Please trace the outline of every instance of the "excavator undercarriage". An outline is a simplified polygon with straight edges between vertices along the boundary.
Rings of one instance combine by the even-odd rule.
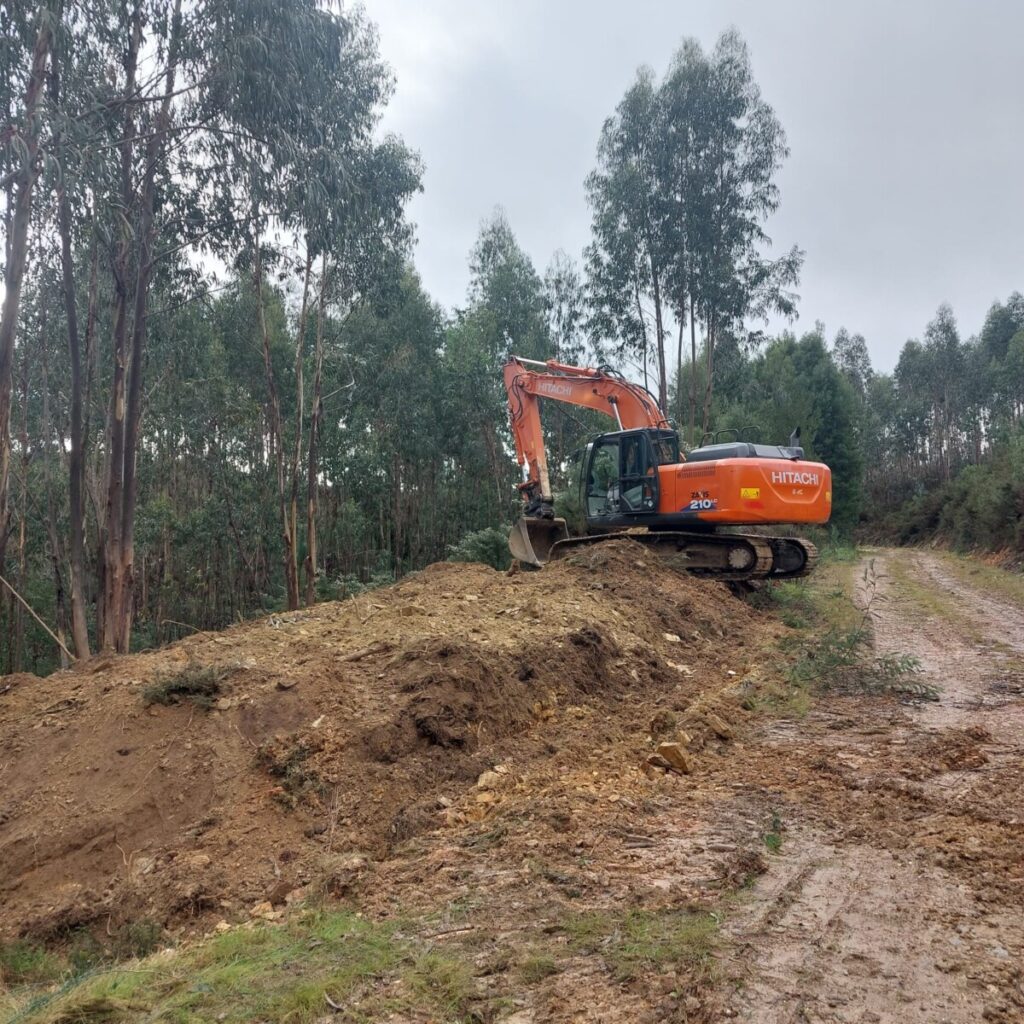
[[[524,517],[514,525],[509,537],[510,552],[520,563],[536,567],[607,541],[627,539],[647,546],[669,564],[698,576],[725,581],[796,579],[813,571],[818,559],[817,547],[806,539],[761,536],[753,534],[635,529],[570,537],[564,518]]]

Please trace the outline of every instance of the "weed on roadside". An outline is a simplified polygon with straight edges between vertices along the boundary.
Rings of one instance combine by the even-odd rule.
[[[633,910],[624,913],[598,910],[585,912],[565,918],[559,928],[567,935],[570,948],[577,952],[601,955],[617,981],[629,981],[645,971],[683,968],[705,981],[713,973],[713,955],[719,923],[711,913],[686,909],[657,911]]]
[[[559,972],[559,968],[557,962],[553,956],[540,952],[534,952],[524,959],[519,968],[519,973],[526,984],[536,984]]]
[[[773,809],[771,813],[771,818],[768,829],[762,835],[762,841],[769,852],[773,854],[779,854],[781,850],[783,842],[783,826],[781,816],[777,810]]]
[[[382,1020],[396,1013],[404,1019],[466,1020],[476,997],[472,964],[457,950],[431,948],[404,933],[397,922],[370,922],[349,911],[318,911],[299,915],[282,925],[232,929],[193,946],[70,978],[59,988],[40,996],[37,992],[1,1006],[11,1006],[16,1019],[27,1022],[78,1024],[134,1020],[247,1022],[257,1020],[311,1024],[339,1006],[336,1019],[347,1022]],[[25,963],[25,949],[11,955],[18,963]]]
[[[918,659],[910,655],[892,652],[879,654],[874,651],[872,626],[877,604],[887,599],[879,588],[884,577],[875,569],[874,560],[869,560],[861,575],[860,600],[854,604],[858,617],[852,625],[836,624],[814,636],[786,645],[796,656],[788,674],[794,686],[816,687],[827,691],[843,693],[888,694],[922,700],[938,700],[938,689],[920,679],[921,667]]]
[[[917,658],[906,654],[890,653],[879,655],[874,653],[870,628],[863,626],[848,630],[831,629],[810,641],[799,645],[797,659],[789,670],[790,679],[797,685],[813,685],[823,690],[841,693],[890,694],[925,700],[938,700],[938,691],[935,686],[920,679],[921,667]]]
[[[9,987],[51,983],[57,980],[66,968],[60,958],[43,947],[24,940],[17,940],[10,943],[0,944],[0,984]]]
[[[224,675],[223,670],[212,667],[204,667],[190,665],[177,672],[160,676],[150,685],[143,689],[142,698],[144,705],[175,705],[187,700],[203,710],[210,709],[220,691]]]

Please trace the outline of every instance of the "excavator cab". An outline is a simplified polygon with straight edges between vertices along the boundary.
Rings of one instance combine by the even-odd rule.
[[[638,518],[657,514],[660,496],[658,466],[679,462],[679,442],[676,433],[670,430],[642,428],[603,434],[590,443],[582,479],[584,507],[588,530],[599,532],[621,528],[625,525],[638,525]]]

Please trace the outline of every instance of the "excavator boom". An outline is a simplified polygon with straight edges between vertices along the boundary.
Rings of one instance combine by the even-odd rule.
[[[504,367],[503,372],[518,463],[526,472],[526,478],[519,488],[530,499],[539,498],[549,504],[552,500],[539,403],[541,397],[598,410],[613,418],[621,430],[642,427],[669,427],[652,396],[643,388],[607,371],[576,367],[550,360],[545,363],[514,357]],[[529,365],[544,367],[542,372],[529,369]]]

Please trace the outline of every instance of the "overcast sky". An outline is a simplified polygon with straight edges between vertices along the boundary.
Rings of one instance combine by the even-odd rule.
[[[448,308],[465,303],[468,255],[482,220],[499,204],[541,273],[558,247],[578,259],[590,235],[583,180],[592,167],[600,128],[644,62],[661,75],[683,36],[695,36],[708,48],[729,25],[738,28],[750,47],[756,79],[786,129],[791,153],[779,177],[783,204],[768,226],[777,253],[796,243],[806,250],[798,329],[823,319],[831,337],[840,325],[865,334],[876,368],[890,370],[905,339],[920,335],[940,302],[951,302],[965,337],[976,332],[990,303],[1024,287],[1024,2],[1017,0],[834,3],[749,0],[515,0],[364,0],[398,84],[384,123],[420,152],[425,165],[424,192],[410,207],[418,229],[417,264],[428,291]]]

